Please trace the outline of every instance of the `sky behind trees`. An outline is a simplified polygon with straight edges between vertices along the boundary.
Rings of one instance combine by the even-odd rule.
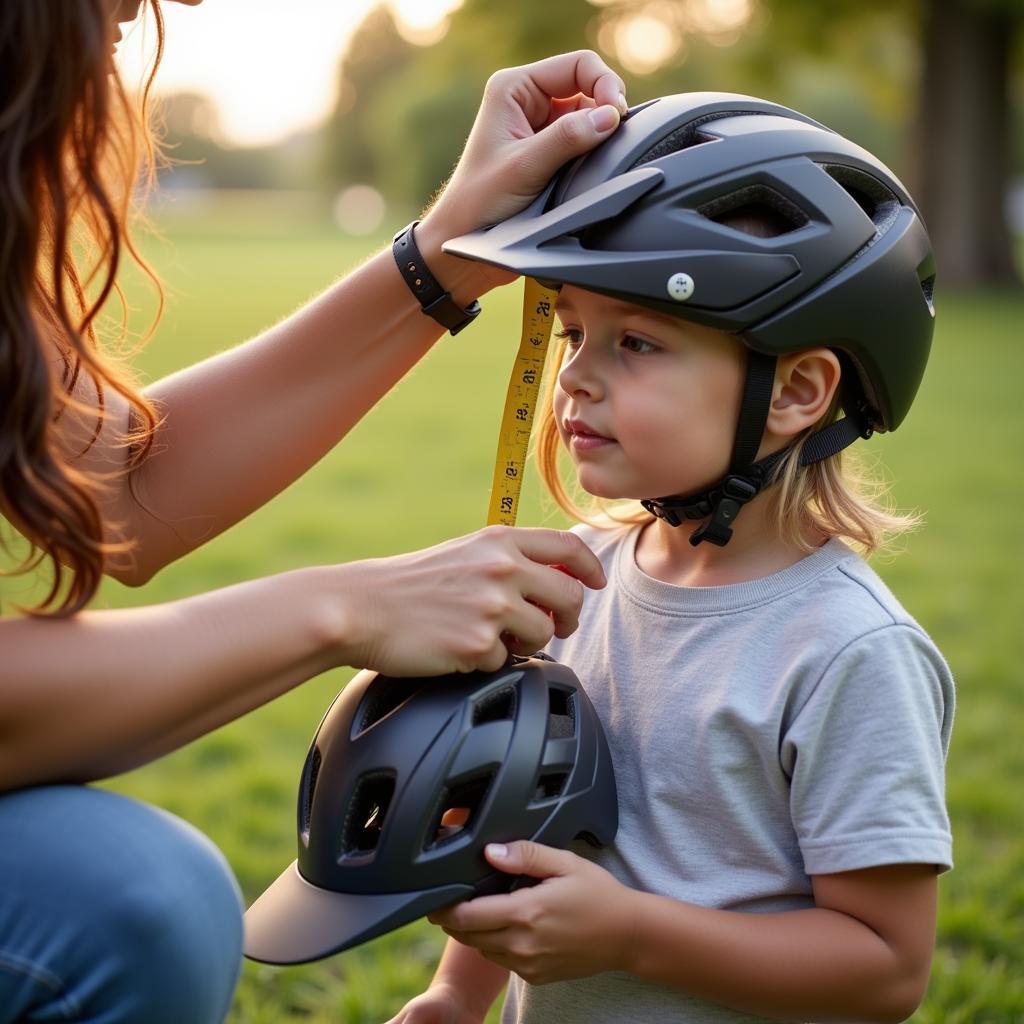
[[[185,92],[206,94],[216,105],[222,142],[237,145],[265,145],[324,121],[335,103],[338,61],[354,31],[379,0],[209,0],[197,9],[175,4],[164,5],[167,44],[156,88],[162,95]],[[390,6],[407,36],[428,41],[435,38],[448,14],[461,0],[391,0]],[[151,55],[152,26],[140,22],[119,47],[119,63],[129,82],[138,81]]]

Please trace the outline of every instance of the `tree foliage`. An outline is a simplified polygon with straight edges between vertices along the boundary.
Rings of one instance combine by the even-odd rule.
[[[553,53],[585,47],[595,48],[622,70],[633,102],[672,92],[709,89],[762,95],[805,111],[873,151],[930,198],[929,216],[942,218],[949,188],[966,187],[930,180],[935,147],[921,145],[921,126],[929,122],[928,63],[949,61],[924,45],[937,8],[956,8],[964,25],[1002,30],[1010,41],[1007,67],[1000,71],[1009,98],[1000,131],[1004,139],[1024,137],[1024,43],[1024,0],[798,0],[737,0],[725,4],[707,0],[467,0],[450,17],[449,29],[441,41],[423,48],[405,40],[387,6],[374,8],[352,40],[339,69],[339,103],[324,134],[326,179],[334,186],[370,182],[394,200],[413,207],[422,205],[448,176],[471,125],[483,84],[496,68],[527,63]],[[1013,166],[1024,171],[1024,153],[1019,145],[1003,159],[1002,188]],[[991,160],[999,147],[979,139],[977,161]],[[731,25],[721,20],[721,11],[745,15]],[[645,55],[662,53],[660,63],[645,65]],[[955,127],[939,146],[955,146]]]
[[[239,147],[226,145],[222,140],[216,104],[206,95],[192,92],[178,92],[161,99],[159,122],[166,149],[167,164],[161,174],[171,174],[176,188],[193,187],[235,189],[284,189],[312,188],[316,186],[316,176],[312,171],[314,144],[308,134],[295,135],[283,144]]]

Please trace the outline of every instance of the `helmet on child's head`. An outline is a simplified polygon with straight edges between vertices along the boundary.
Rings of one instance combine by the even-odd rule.
[[[400,679],[363,671],[342,690],[317,730],[301,776],[298,805],[298,856],[246,913],[245,955],[260,961],[285,964],[317,959],[359,944],[461,899],[512,889],[518,878],[493,869],[482,855],[486,843],[527,839],[562,848],[579,835],[597,846],[612,842],[618,825],[617,794],[607,742],[596,712],[571,669],[541,655],[529,659],[513,658],[498,672],[476,672],[431,678]]]
[[[887,167],[865,150],[801,113],[757,98],[723,93],[690,93],[660,98],[630,110],[615,133],[596,149],[566,165],[531,206],[502,223],[448,242],[444,249],[546,281],[571,284],[735,334],[750,350],[750,370],[730,476],[758,491],[775,464],[753,463],[763,430],[776,357],[822,344],[838,352],[844,366],[842,399],[848,418],[818,434],[805,448],[803,462],[819,461],[874,430],[894,430],[906,415],[922,378],[933,333],[934,258],[924,224],[907,190]],[[712,488],[691,500],[651,508],[702,519],[721,496]],[[741,504],[754,494],[734,494]]]

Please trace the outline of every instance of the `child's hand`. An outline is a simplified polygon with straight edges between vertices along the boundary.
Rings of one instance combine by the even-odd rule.
[[[465,1005],[456,990],[448,984],[434,984],[426,991],[408,1002],[387,1024],[481,1024],[484,1016],[470,1011]]]
[[[487,860],[499,870],[544,879],[540,884],[505,894],[477,898],[429,915],[429,919],[462,944],[478,949],[486,958],[535,984],[582,977],[613,969],[622,969],[626,962],[632,928],[633,891],[619,882],[606,870],[570,852],[526,841],[509,843],[505,857],[496,855],[502,848],[495,843],[487,847]]]

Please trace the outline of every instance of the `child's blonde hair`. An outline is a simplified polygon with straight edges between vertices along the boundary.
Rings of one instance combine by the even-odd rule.
[[[841,408],[838,392],[825,415],[799,436],[771,475],[774,482],[765,490],[769,519],[779,538],[809,553],[815,548],[808,538],[817,535],[842,538],[867,555],[884,550],[895,538],[921,525],[922,517],[917,513],[898,512],[890,504],[887,484],[861,452],[849,449],[807,466],[800,466],[800,453],[808,437],[840,418]],[[569,516],[594,526],[607,527],[625,523],[647,523],[655,518],[635,501],[610,502],[592,496],[584,506],[566,486],[560,472],[559,458],[562,447],[553,408],[553,398],[566,342],[562,338],[550,353],[534,453],[539,473],[556,504]]]

